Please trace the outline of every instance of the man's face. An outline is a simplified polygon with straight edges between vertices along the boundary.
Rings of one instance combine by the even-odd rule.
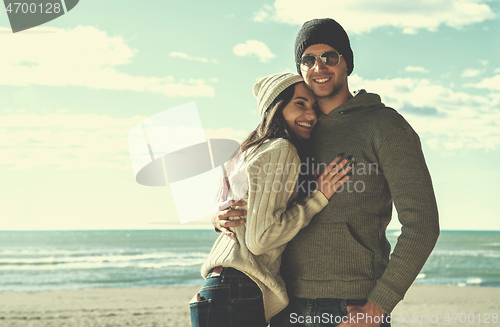
[[[333,97],[343,88],[347,86],[347,68],[345,60],[341,57],[338,65],[334,67],[325,64],[320,60],[316,58],[316,64],[308,71],[301,70],[305,81],[308,86],[318,98]],[[327,51],[337,50],[326,44],[316,44],[307,48],[302,55],[303,56],[309,54],[320,54]]]

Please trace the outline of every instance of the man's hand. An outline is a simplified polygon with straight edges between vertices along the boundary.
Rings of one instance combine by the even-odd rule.
[[[228,228],[239,226],[245,223],[245,219],[233,220],[229,220],[229,217],[247,216],[246,210],[239,210],[231,209],[231,206],[242,206],[246,205],[246,202],[242,200],[237,201],[233,200],[229,200],[220,204],[219,211],[217,214],[212,217],[212,223],[216,230],[220,230],[224,234],[229,237],[234,238],[236,235]]]
[[[341,323],[336,327],[379,327],[385,318],[385,315],[383,311],[370,301],[366,301],[368,302],[364,305],[347,305],[348,316],[347,323]]]

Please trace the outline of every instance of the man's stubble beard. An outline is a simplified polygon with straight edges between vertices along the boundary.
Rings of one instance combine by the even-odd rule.
[[[326,95],[319,95],[314,91],[316,90],[312,90],[318,100],[327,100],[335,98],[339,93],[343,86],[343,83],[337,83],[332,86],[332,89],[330,93]]]
[[[332,99],[336,97],[339,93],[342,88],[342,85],[335,84],[332,89],[332,90],[328,95],[324,96],[317,96],[317,97],[325,100],[330,99]]]

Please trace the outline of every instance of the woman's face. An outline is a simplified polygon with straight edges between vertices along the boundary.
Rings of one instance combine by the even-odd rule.
[[[317,117],[314,108],[316,105],[316,98],[306,85],[306,84],[302,82],[295,85],[294,94],[291,101],[284,107],[283,112],[284,119],[294,134],[300,139],[309,139],[312,130],[317,121]]]

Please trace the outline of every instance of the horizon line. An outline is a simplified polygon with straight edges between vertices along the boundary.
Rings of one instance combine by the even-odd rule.
[[[153,229],[144,228],[134,229],[126,229],[128,228],[120,229],[40,229],[36,230],[24,229],[6,229],[4,230],[0,229],[0,232],[37,232],[60,231],[156,231],[179,230],[214,230],[213,226],[206,226],[208,227],[186,228],[169,228],[159,229],[161,228]],[[494,229],[489,230],[479,229],[440,229],[441,232],[459,231],[480,232],[500,232],[500,230]],[[400,229],[389,229],[385,230],[393,232],[396,231],[400,231]]]

